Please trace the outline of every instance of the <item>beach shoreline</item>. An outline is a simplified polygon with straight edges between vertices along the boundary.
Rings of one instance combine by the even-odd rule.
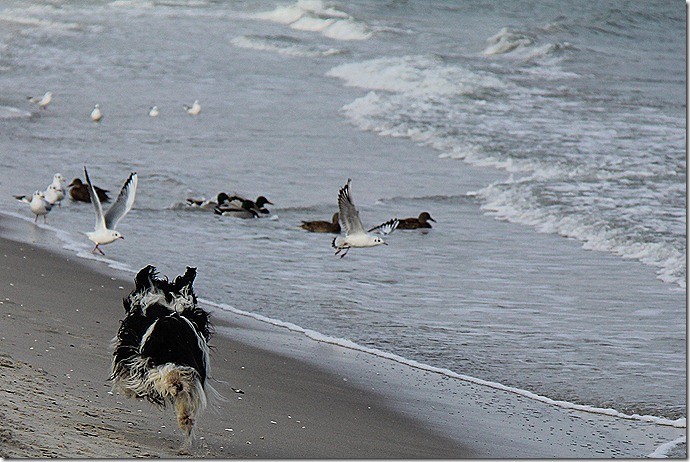
[[[302,334],[243,315],[210,307],[217,332],[212,339],[211,369],[215,387],[227,400],[209,408],[200,420],[193,457],[236,458],[388,458],[638,457],[652,454],[658,448],[685,435],[684,429],[563,409],[503,391],[453,378],[341,346],[313,340]],[[142,400],[129,400],[111,391],[108,377],[112,350],[110,344],[123,316],[121,300],[132,288],[132,278],[99,262],[80,259],[64,251],[53,252],[21,241],[0,238],[0,274],[5,282],[0,307],[0,316],[4,321],[0,366],[3,371],[2,400],[10,404],[3,410],[0,455],[4,457],[178,457],[183,438],[170,409],[161,411]],[[5,235],[31,224],[3,215],[0,230]],[[670,455],[679,457],[686,451],[684,446],[671,448]],[[52,234],[37,228],[37,236]]]

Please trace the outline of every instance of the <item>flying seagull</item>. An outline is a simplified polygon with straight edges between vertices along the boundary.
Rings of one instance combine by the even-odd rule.
[[[85,233],[95,246],[91,253],[99,252],[104,255],[103,251],[99,247],[99,245],[105,245],[124,238],[115,228],[118,223],[131,209],[135,199],[138,180],[136,172],[132,172],[125,182],[115,202],[104,215],[101,203],[96,191],[90,180],[86,167],[84,167],[84,174],[89,188],[91,200],[96,213],[95,231]]]
[[[384,244],[388,245],[382,238],[368,234],[364,229],[357,210],[352,199],[350,188],[351,179],[348,179],[346,185],[340,189],[338,196],[339,216],[346,233],[344,237],[338,236],[332,240],[332,247],[336,249],[335,255],[338,255],[341,251],[346,250],[340,257],[343,258],[352,247],[359,248],[372,247]],[[398,223],[398,219],[393,219],[390,226],[394,230]]]

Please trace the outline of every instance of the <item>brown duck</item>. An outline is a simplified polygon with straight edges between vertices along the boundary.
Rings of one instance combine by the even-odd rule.
[[[337,234],[341,232],[341,228],[339,222],[339,213],[336,212],[332,217],[332,222],[322,221],[302,221],[300,228],[304,229],[311,232],[328,233],[335,233]]]
[[[429,221],[436,222],[430,215],[428,212],[423,212],[416,218],[411,218],[399,219],[399,223],[396,229],[410,229],[429,228],[433,228],[429,222]]]
[[[74,200],[84,202],[91,202],[90,194],[88,185],[83,183],[80,178],[75,178],[68,186],[70,189],[70,197]],[[98,187],[94,186],[97,195],[101,202],[108,202],[110,199],[107,193],[110,191],[105,190]]]

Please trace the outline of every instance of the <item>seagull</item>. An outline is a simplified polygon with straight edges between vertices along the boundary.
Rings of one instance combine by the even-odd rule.
[[[154,105],[155,106],[150,107],[148,114],[151,117],[156,117],[159,115],[159,111],[158,107]]]
[[[138,178],[136,172],[132,172],[125,182],[115,202],[104,215],[101,203],[87,173],[86,167],[84,167],[84,174],[90,191],[91,199],[95,209],[96,215],[95,231],[85,233],[90,240],[96,244],[91,253],[99,252],[104,255],[103,251],[99,247],[99,245],[106,245],[124,237],[114,229],[118,223],[131,209],[135,199]]]
[[[388,245],[382,238],[368,234],[364,229],[357,210],[353,202],[350,191],[350,187],[351,179],[348,179],[346,185],[340,189],[338,196],[339,216],[346,233],[345,237],[338,236],[333,239],[332,243],[332,247],[336,249],[335,255],[338,255],[341,251],[346,250],[339,258],[343,258],[352,247],[359,248],[372,247],[384,244]],[[391,231],[394,230],[398,223],[397,219],[391,220]]]
[[[45,199],[52,205],[58,204],[58,206],[61,206],[61,202],[65,196],[65,192],[62,183],[65,182],[65,178],[59,173],[56,173],[53,178],[52,182],[44,193]]]
[[[46,223],[46,216],[52,208],[52,204],[46,201],[43,193],[39,191],[35,191],[32,196],[30,200],[27,196],[13,196],[22,202],[30,204],[30,209],[35,215],[35,222],[37,222],[39,214],[44,217],[44,223]]]
[[[30,102],[35,103],[37,104],[40,109],[46,109],[52,100],[53,93],[51,91],[47,91],[42,97],[30,97],[28,98]]]
[[[68,186],[70,189],[70,197],[74,200],[84,202],[91,202],[90,191],[88,185],[83,183],[80,178],[75,178]],[[94,188],[100,201],[103,202],[108,202],[110,199],[108,195],[109,190],[105,190],[94,185]]]
[[[195,100],[192,106],[190,107],[186,105],[183,105],[184,110],[190,115],[198,115],[201,111],[201,106],[198,100]]]
[[[102,113],[100,109],[100,105],[99,104],[95,104],[94,108],[91,113],[90,115],[91,119],[95,122],[99,122],[101,121],[103,117]]]
[[[417,217],[399,219],[399,223],[395,229],[409,229],[432,228],[432,227],[429,221],[437,222],[430,215],[428,212],[423,212]],[[393,231],[386,228],[390,227],[391,221],[387,222],[367,230],[370,232],[376,232],[384,234],[388,234]]]
[[[311,232],[326,233],[334,233],[339,234],[341,230],[339,219],[339,213],[337,212],[333,214],[331,222],[325,221],[302,221],[300,228],[304,229]]]

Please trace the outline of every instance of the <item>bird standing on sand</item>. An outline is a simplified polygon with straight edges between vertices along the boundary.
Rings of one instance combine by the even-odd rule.
[[[84,166],[84,174],[90,190],[91,200],[94,206],[96,214],[95,231],[85,233],[90,240],[94,242],[95,246],[91,253],[99,252],[104,255],[103,251],[99,247],[113,242],[118,239],[125,239],[115,228],[118,223],[131,209],[134,202],[138,180],[136,172],[132,172],[124,184],[116,200],[104,215],[101,203],[88,175],[86,168]]]
[[[154,105],[155,106],[150,107],[148,114],[151,117],[156,117],[159,115],[159,111],[158,107]]]
[[[45,199],[52,205],[56,205],[61,206],[61,202],[65,196],[65,192],[62,183],[65,182],[65,178],[59,173],[56,173],[53,178],[52,182],[44,193]]]
[[[416,218],[412,217],[412,218],[399,219],[399,222],[396,229],[409,229],[432,228],[432,227],[429,221],[436,222],[430,215],[428,212],[423,212]],[[388,222],[372,228],[367,231],[369,232],[385,232],[385,228]]]
[[[90,115],[91,119],[95,122],[99,122],[101,121],[103,117],[102,113],[100,109],[100,105],[99,104],[95,104],[94,108],[91,113]]]
[[[30,199],[26,196],[15,195],[14,197],[22,202],[29,204],[31,210],[35,216],[35,224],[37,221],[39,215],[42,215],[44,219],[44,223],[46,223],[46,217],[52,208],[52,204],[45,200],[45,197],[43,193],[39,191],[35,191]]]
[[[83,183],[81,179],[75,178],[68,186],[70,189],[70,196],[73,200],[83,202],[91,202],[91,198],[89,189],[89,185]],[[108,202],[110,199],[108,195],[109,190],[105,190],[94,185],[94,188],[98,197],[101,202]]]
[[[53,94],[52,92],[48,91],[41,97],[30,97],[28,98],[30,102],[35,103],[37,104],[40,109],[44,109],[45,110],[52,100]]]
[[[190,115],[195,115],[193,116],[200,114],[201,110],[201,106],[198,100],[195,100],[192,106],[183,105],[184,110]]]
[[[387,244],[382,238],[368,234],[364,229],[357,210],[352,199],[350,188],[351,179],[348,179],[346,185],[340,189],[338,196],[339,216],[346,233],[345,237],[338,236],[333,239],[332,243],[332,247],[336,249],[335,255],[338,255],[341,251],[346,250],[340,257],[343,258],[352,247],[359,248],[373,247]],[[391,232],[397,226],[398,220],[394,218],[391,222]]]
[[[300,228],[304,229],[311,232],[324,233],[334,233],[339,234],[341,230],[339,219],[339,213],[337,212],[333,214],[331,222],[325,221],[302,221]]]

